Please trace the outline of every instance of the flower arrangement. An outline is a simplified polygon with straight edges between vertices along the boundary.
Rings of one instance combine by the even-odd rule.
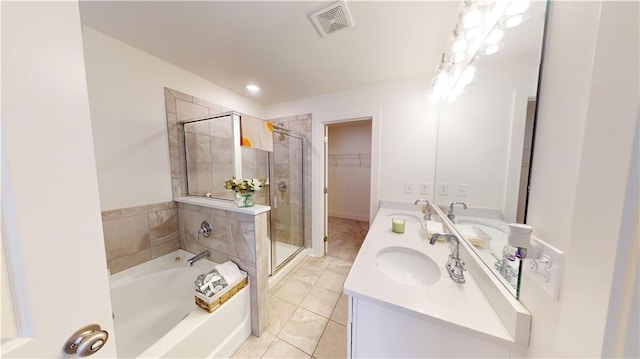
[[[257,178],[251,179],[237,179],[235,176],[225,182],[224,188],[232,190],[237,193],[244,194],[252,194],[261,189],[265,181]]]

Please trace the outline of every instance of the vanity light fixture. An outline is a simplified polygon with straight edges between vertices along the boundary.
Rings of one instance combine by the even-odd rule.
[[[459,20],[454,28],[452,45],[449,51],[442,54],[442,58],[433,81],[433,90],[429,98],[434,104],[446,100],[453,102],[463,91],[465,86],[472,82],[475,75],[474,63],[479,56],[494,54],[503,47],[501,41],[505,34],[504,30],[518,26],[528,18],[526,12],[530,5],[530,0],[466,0],[459,15]]]

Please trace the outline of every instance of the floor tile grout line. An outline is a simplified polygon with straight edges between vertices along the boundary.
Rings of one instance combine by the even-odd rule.
[[[310,355],[313,357],[315,355],[317,350],[320,343],[320,341],[324,335],[327,329],[328,325],[331,320],[329,319],[325,325],[323,329],[322,333],[319,338],[318,342],[314,348],[313,353]]]
[[[274,343],[277,336],[274,335],[273,339],[271,341],[267,347],[265,349],[260,355],[260,358],[263,358],[265,354],[266,354],[268,350],[273,344]]]
[[[273,289],[269,291],[269,296],[278,298],[286,303],[294,306],[295,308],[292,314],[286,318],[282,327],[278,333],[274,334],[270,332],[274,337],[269,344],[260,357],[263,358],[267,352],[274,344],[276,338],[299,350],[307,355],[312,359],[316,359],[315,355],[318,349],[320,342],[327,331],[328,326],[331,322],[342,327],[346,328],[346,325],[331,319],[344,292],[343,288],[340,292],[321,287],[317,285],[320,277],[327,272],[342,276],[347,276],[354,261],[355,257],[342,258],[337,256],[327,254],[326,257],[331,259],[322,259],[314,258],[310,260],[305,259],[294,268],[276,284]],[[303,350],[285,340],[279,337],[283,329],[291,319],[292,315],[299,309],[306,310],[326,320],[321,334],[316,343],[312,354],[308,354]],[[311,310],[302,307],[302,303],[308,298],[313,288],[319,288],[337,294],[338,298],[332,308],[331,313],[328,318]],[[289,279],[296,279],[302,282],[309,284],[311,287],[299,304],[295,304],[288,300],[275,294]],[[306,282],[297,278],[293,278],[293,275],[301,269],[306,268],[315,268],[320,269],[319,274],[314,283]],[[350,264],[346,274],[329,268],[335,261],[337,269],[341,267],[336,263],[340,261],[351,263]],[[310,265],[311,261],[317,262]],[[363,241],[359,241],[360,246]],[[319,268],[315,266],[321,264]],[[321,262],[324,260],[329,262]],[[349,233],[344,234],[349,236]]]

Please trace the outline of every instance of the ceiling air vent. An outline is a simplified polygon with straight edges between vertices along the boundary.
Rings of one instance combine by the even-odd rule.
[[[345,28],[353,27],[353,22],[346,4],[343,0],[337,2],[317,11],[310,15],[309,15],[317,30],[322,37],[332,33]]]

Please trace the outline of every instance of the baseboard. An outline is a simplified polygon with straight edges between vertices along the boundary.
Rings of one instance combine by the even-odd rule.
[[[331,217],[335,217],[339,218],[355,220],[360,221],[369,222],[369,216],[367,215],[363,215],[348,213],[332,211],[329,211],[328,214]]]

